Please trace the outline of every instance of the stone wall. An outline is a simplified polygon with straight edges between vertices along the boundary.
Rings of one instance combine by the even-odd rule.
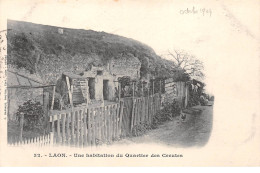
[[[23,103],[29,100],[34,100],[37,102],[41,102],[39,103],[43,104],[43,89],[41,88],[21,89],[23,88],[8,88],[8,118],[9,120],[13,120],[16,118],[15,115],[20,105],[23,105]]]
[[[87,70],[76,73],[65,72],[64,74],[70,78],[73,79],[80,79],[78,78],[88,79],[93,78],[95,83],[94,85],[95,87],[95,99],[89,99],[88,97],[89,103],[88,101],[89,104],[103,102],[104,98],[103,91],[103,87],[105,86],[107,92],[106,99],[110,101],[114,101],[117,99],[116,90],[118,90],[118,79],[119,77],[128,76],[132,79],[138,79],[140,78],[140,74],[141,62],[136,57],[132,56],[130,56],[118,58],[112,58],[107,64],[106,66],[91,66],[91,68]],[[104,85],[104,81],[106,81],[107,87]],[[79,99],[77,98],[77,100],[81,100]]]
[[[95,96],[96,100],[103,100],[103,82],[104,80],[108,80],[108,84],[109,92],[108,100],[114,100],[115,86],[116,88],[118,84],[115,82],[117,78],[116,77],[115,75],[112,75],[110,71],[108,71],[106,67],[94,67],[94,65],[91,69],[91,70],[84,72],[84,77],[90,77],[95,78]]]
[[[78,74],[65,72],[63,73],[64,75],[69,77],[73,82],[73,91],[77,89],[77,93],[73,92],[73,100],[75,100],[74,104],[78,104],[85,103],[83,96],[81,93],[82,87],[78,87],[74,85],[79,85],[77,81],[81,80],[87,80],[86,83],[88,83],[86,87],[87,87],[86,91],[88,92],[87,96],[86,100],[87,99],[89,104],[98,104],[103,103],[104,99],[103,93],[104,81],[107,81],[105,87],[107,92],[106,99],[110,101],[116,100],[115,99],[115,88],[118,87],[118,83],[116,82],[117,78],[115,75],[111,75],[111,74],[107,69],[106,67],[98,67],[92,66],[89,70],[85,71],[82,72]],[[66,87],[65,77],[64,79],[63,77],[63,86]],[[90,93],[94,95],[94,97],[90,99]],[[94,89],[93,90],[89,87],[94,87]]]
[[[113,58],[109,61],[108,68],[109,70],[112,75],[116,75],[117,77],[130,76],[131,79],[136,79],[140,78],[140,73],[141,63],[137,57],[131,56],[129,57],[123,57],[116,59],[117,58]]]

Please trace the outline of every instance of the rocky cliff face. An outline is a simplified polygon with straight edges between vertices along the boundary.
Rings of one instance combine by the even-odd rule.
[[[88,30],[61,28],[25,22],[21,22],[9,20],[7,26],[9,30],[7,35],[8,41],[8,64],[13,66],[18,69],[25,69],[31,74],[37,75],[46,83],[55,83],[64,71],[75,73],[79,73],[90,68],[91,65],[98,66],[106,66],[113,58],[122,59],[132,59],[130,58],[138,59],[141,63],[140,77],[150,74],[157,76],[166,76],[171,74],[171,64],[162,59],[149,47],[137,41],[123,37],[103,32],[97,32],[90,30]]]

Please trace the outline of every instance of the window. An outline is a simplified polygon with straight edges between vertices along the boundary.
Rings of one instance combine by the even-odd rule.
[[[103,71],[99,70],[97,71],[97,75],[103,75]]]

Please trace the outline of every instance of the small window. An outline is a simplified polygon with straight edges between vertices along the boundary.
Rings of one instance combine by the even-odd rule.
[[[97,75],[103,75],[103,71],[99,70],[97,71]]]

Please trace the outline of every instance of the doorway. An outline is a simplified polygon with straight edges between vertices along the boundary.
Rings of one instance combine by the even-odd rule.
[[[103,80],[103,99],[105,100],[109,100],[109,89],[108,80]]]
[[[95,78],[89,78],[88,84],[89,88],[89,95],[90,99],[95,99]]]

